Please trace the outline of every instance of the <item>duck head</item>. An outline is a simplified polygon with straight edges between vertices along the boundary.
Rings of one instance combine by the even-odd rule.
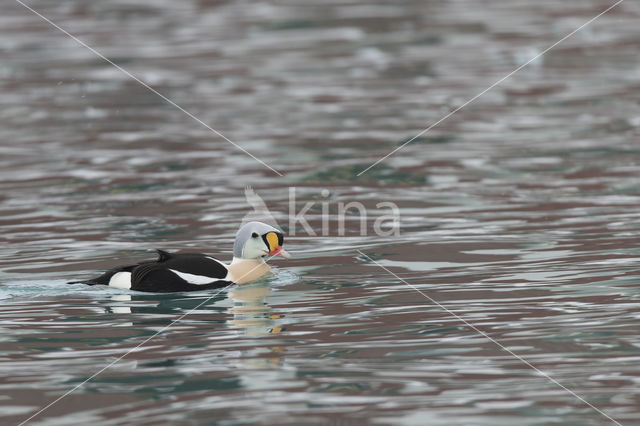
[[[283,242],[283,233],[271,226],[260,222],[249,222],[241,227],[237,232],[233,252],[234,258],[249,260],[256,260],[261,259],[267,256],[277,256],[289,258],[290,254],[282,248]]]

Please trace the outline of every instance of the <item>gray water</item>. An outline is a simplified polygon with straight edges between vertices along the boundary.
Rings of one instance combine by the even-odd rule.
[[[284,175],[279,176],[15,2],[5,0],[0,25],[0,424],[19,424],[108,365],[114,364],[30,420],[37,425],[83,424],[118,425],[201,424],[599,425],[640,423],[639,179],[640,147],[640,6],[627,0],[360,177],[358,173],[611,5],[608,1],[355,1],[100,1],[32,1],[28,4]],[[229,261],[234,233],[250,207],[243,195],[249,185],[262,197],[286,233],[285,245],[295,258],[273,261],[275,275],[251,284],[201,293],[151,294],[65,284],[113,266],[154,257],[153,250],[201,251]],[[382,201],[394,202],[400,210],[400,235],[378,236],[372,227]],[[361,235],[359,216],[351,210],[342,234],[335,216],[340,203],[361,202],[369,214],[365,235]],[[291,186],[296,188],[295,212],[314,202],[306,217],[316,236],[288,222]]]

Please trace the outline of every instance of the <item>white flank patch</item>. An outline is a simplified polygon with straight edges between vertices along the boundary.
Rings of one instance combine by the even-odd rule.
[[[170,271],[174,273],[184,280],[191,284],[197,284],[195,285],[203,284],[207,284],[212,282],[218,280],[217,278],[213,278],[205,276],[181,272],[176,270],[170,269]]]
[[[111,277],[109,282],[109,286],[121,289],[131,289],[131,272],[118,272]]]

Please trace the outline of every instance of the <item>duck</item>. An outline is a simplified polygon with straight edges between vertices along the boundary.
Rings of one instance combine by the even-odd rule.
[[[96,278],[69,282],[69,284],[104,285],[120,289],[160,293],[194,291],[226,287],[235,284],[241,284],[254,281],[267,275],[272,269],[265,261],[273,257],[291,258],[290,254],[283,248],[283,233],[271,225],[253,221],[242,225],[236,233],[233,249],[233,259],[229,265],[206,254],[200,253],[170,253],[164,250],[157,249],[158,259],[119,266],[105,272]]]

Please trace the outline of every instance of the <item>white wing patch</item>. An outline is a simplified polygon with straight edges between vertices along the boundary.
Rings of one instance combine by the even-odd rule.
[[[131,272],[117,272],[110,278],[109,282],[109,286],[116,288],[123,289],[131,289]]]
[[[168,269],[172,272],[177,275],[182,279],[186,281],[191,284],[207,284],[220,279],[201,275],[197,275],[178,271],[173,269]]]

